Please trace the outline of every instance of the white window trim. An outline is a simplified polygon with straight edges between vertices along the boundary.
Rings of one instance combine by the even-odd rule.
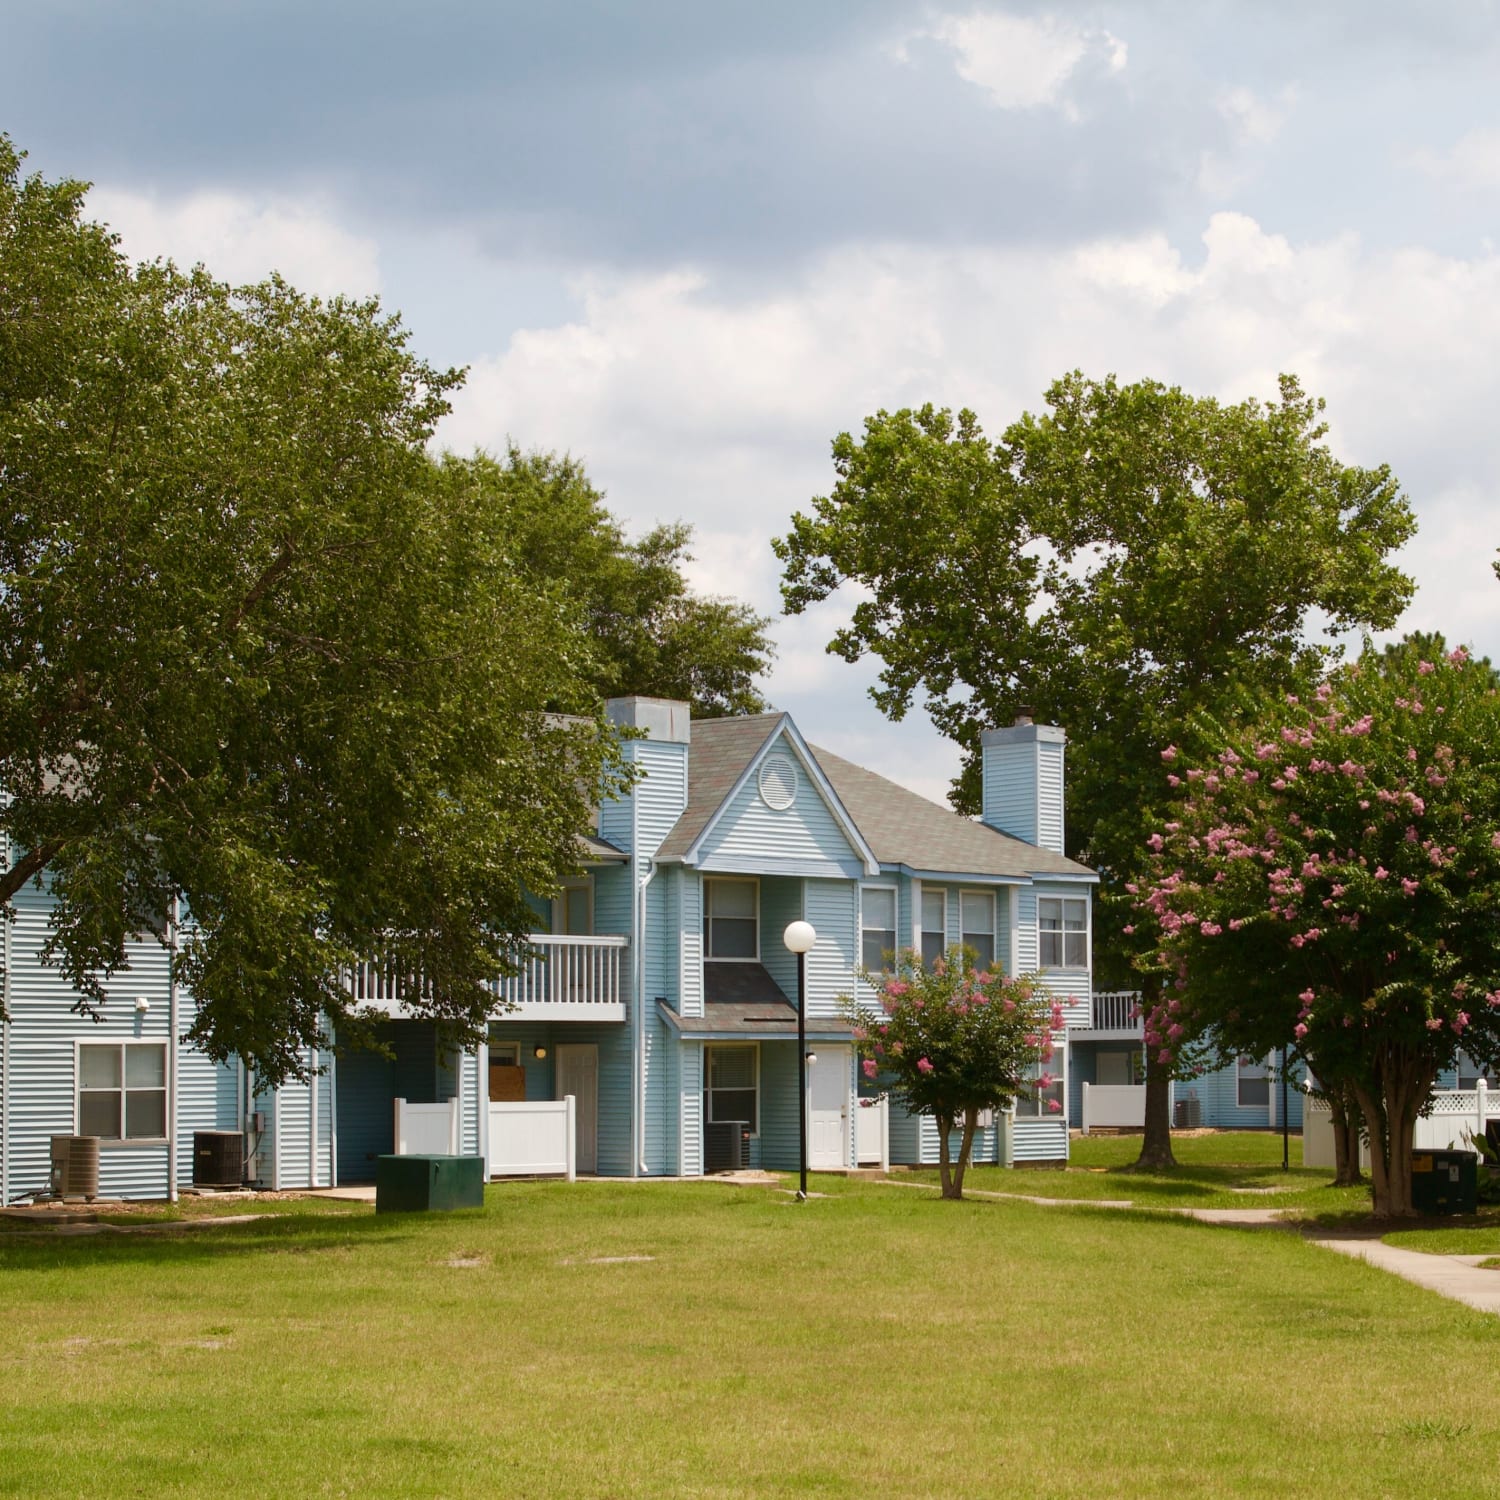
[[[982,887],[960,887],[957,893],[958,942],[962,946],[965,941],[965,932],[963,910],[963,901],[966,896],[976,896],[986,898],[990,904],[991,917],[990,938],[993,956],[996,961],[1000,958],[999,925],[999,903],[998,894],[994,889]]]
[[[702,880],[701,902],[703,941],[703,961],[719,963],[761,963],[761,886],[759,876],[705,875]],[[711,904],[709,894],[710,887],[720,882],[747,883],[754,887],[754,926],[756,949],[754,956],[736,957],[716,956],[710,952],[712,928]]]
[[[747,1050],[752,1054],[754,1063],[755,1128],[750,1131],[749,1138],[753,1140],[759,1139],[763,1115],[761,1048],[758,1042],[705,1043],[702,1065],[703,1091],[703,1119],[705,1126],[709,1123],[724,1123],[710,1121],[709,1101],[712,1091],[712,1053],[717,1050]]]
[[[931,886],[919,885],[914,888],[915,922],[915,948],[920,957],[923,953],[926,936],[931,932],[939,932],[941,937],[940,953],[946,954],[949,947],[948,935],[949,891],[946,886]],[[940,929],[928,928],[925,924],[922,908],[928,896],[935,896],[942,902],[942,919]]]
[[[491,1041],[488,1046],[490,1064],[521,1066],[520,1050],[521,1044],[517,1041]],[[507,1063],[503,1054],[509,1054],[509,1062]]]
[[[1092,947],[1092,902],[1086,897],[1080,897],[1051,894],[1039,895],[1036,899],[1036,949],[1039,972],[1078,973],[1091,973]],[[1084,961],[1082,965],[1064,963],[1050,966],[1043,964],[1041,953],[1041,903],[1055,901],[1062,905],[1061,920],[1064,924],[1061,928],[1064,958],[1066,954],[1067,918],[1066,907],[1069,902],[1080,903],[1084,906]]]
[[[870,931],[891,932],[893,952],[899,952],[901,946],[900,941],[899,910],[900,898],[898,885],[884,882],[860,883],[858,906],[858,951],[860,967],[864,967],[865,905],[865,894],[871,891],[890,891],[893,907],[891,928],[870,929]]]
[[[1069,1060],[1066,1029],[1051,1032],[1053,1056],[1050,1061],[1036,1064],[1037,1070],[1051,1072],[1058,1081],[1058,1097],[1062,1107],[1060,1112],[1052,1113],[1038,1107],[1035,1099],[1022,1100],[1018,1097],[1016,1101],[1015,1116],[1017,1120],[1066,1124],[1068,1117]]]
[[[73,1101],[73,1134],[81,1134],[81,1047],[86,1046],[157,1046],[163,1051],[165,1084],[162,1089],[166,1108],[164,1113],[170,1129],[171,1113],[171,1081],[169,1047],[165,1039],[150,1037],[105,1037],[74,1038]],[[158,1136],[140,1137],[99,1137],[101,1151],[157,1147],[166,1147],[169,1143],[168,1134]],[[122,1049],[121,1062],[121,1129],[125,1128],[125,1061]]]

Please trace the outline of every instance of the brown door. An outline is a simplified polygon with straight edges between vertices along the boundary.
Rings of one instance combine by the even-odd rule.
[[[524,1102],[526,1098],[526,1071],[524,1067],[513,1063],[492,1061],[489,1068],[489,1098],[491,1102]]]

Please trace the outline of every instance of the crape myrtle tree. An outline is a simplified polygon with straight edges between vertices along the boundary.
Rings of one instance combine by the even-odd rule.
[[[159,929],[168,910],[187,911],[174,964],[199,1004],[189,1037],[214,1058],[242,1055],[268,1084],[302,1072],[309,1044],[360,1037],[338,974],[378,944],[399,972],[424,976],[411,1002],[458,1041],[476,1037],[532,920],[525,892],[547,892],[574,864],[592,800],[620,772],[611,739],[593,717],[595,657],[575,602],[514,559],[504,515],[477,490],[436,486],[426,447],[458,376],[416,359],[399,324],[372,302],[307,299],[279,280],[239,289],[162,264],[131,266],[107,230],[82,218],[83,184],[22,176],[20,155],[0,137],[0,890],[0,903],[44,877],[56,901],[47,951],[89,1010],[101,1010],[131,934]],[[547,714],[552,705],[582,710],[582,720]]]
[[[1374,1213],[1381,1218],[1411,1214],[1411,1130],[1438,1077],[1462,1048],[1485,1065],[1500,1059],[1500,701],[1492,668],[1428,636],[1383,654],[1370,649],[1305,695],[1281,699],[1249,727],[1219,734],[1215,753],[1189,756],[1173,745],[1161,751],[1177,804],[1150,840],[1150,870],[1138,889],[1141,934],[1151,938],[1168,997],[1147,1019],[1163,1061],[1207,1037],[1228,1057],[1289,1041],[1342,1111],[1353,1107],[1370,1145]]]
[[[1321,404],[1283,376],[1277,401],[1226,405],[1148,380],[1126,385],[1073,373],[1049,388],[1045,412],[1023,415],[994,443],[972,413],[922,408],[873,415],[858,439],[842,433],[832,445],[838,483],[776,541],[788,613],[802,612],[850,582],[861,588],[849,619],[827,648],[851,662],[871,653],[883,664],[875,701],[892,718],[903,716],[918,695],[939,729],[966,747],[966,767],[952,794],[960,811],[977,812],[979,731],[1011,721],[1023,707],[1069,733],[1068,851],[1104,876],[1095,911],[1095,966],[1104,983],[1126,983],[1146,946],[1130,933],[1132,907],[1124,888],[1144,870],[1146,836],[1158,825],[1168,790],[1158,752],[1169,741],[1190,747],[1195,716],[1245,692],[1286,691],[1316,681],[1330,649],[1308,639],[1310,618],[1319,611],[1330,632],[1392,625],[1411,594],[1411,581],[1385,559],[1414,532],[1412,514],[1390,470],[1341,464],[1326,447]],[[1147,1121],[1141,1165],[1171,1164],[1167,1070],[1152,1052],[1147,1064]],[[1144,1003],[1154,1008],[1158,976],[1144,976]]]
[[[889,971],[861,975],[875,992],[879,1009],[845,998],[844,1011],[852,1020],[866,1078],[883,1081],[910,1113],[933,1117],[939,1140],[941,1190],[944,1198],[960,1199],[981,1109],[1007,1109],[1013,1101],[1051,1087],[1055,1080],[1036,1066],[1053,1058],[1052,1032],[1065,1025],[1061,1006],[1047,997],[1033,977],[1012,977],[974,967],[972,951],[955,947],[928,968],[911,949],[898,952]],[[958,1161],[952,1161],[950,1139],[953,1130],[962,1129]]]
[[[512,444],[502,457],[444,455],[436,467],[440,488],[503,514],[514,562],[540,586],[559,585],[578,610],[594,649],[589,681],[600,699],[637,693],[689,701],[695,718],[761,712],[766,706],[755,680],[770,664],[769,620],[738,601],[699,595],[690,589],[682,571],[691,558],[691,528],[680,522],[657,525],[636,541],[629,540],[578,462],[568,456],[522,450]]]

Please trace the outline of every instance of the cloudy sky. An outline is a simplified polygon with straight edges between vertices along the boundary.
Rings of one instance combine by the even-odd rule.
[[[245,281],[276,268],[305,290],[375,292],[402,314],[427,358],[471,368],[442,439],[457,448],[518,443],[574,452],[632,525],[683,516],[697,527],[696,583],[776,610],[777,572],[767,541],[832,480],[829,440],[879,408],[933,402],[969,406],[997,433],[1068,369],[1160,379],[1221,398],[1271,397],[1283,369],[1328,399],[1333,447],[1347,461],[1392,464],[1422,523],[1403,561],[1421,587],[1405,626],[1438,628],[1500,657],[1500,588],[1488,567],[1500,538],[1500,227],[1500,14],[1487,0],[1032,5],[705,0],[468,0],[101,4],[0,0],[0,123],[43,173],[92,179],[91,206],[140,258],[163,254]],[[863,695],[873,675],[822,653],[841,603],[779,624],[770,695],[814,740],[939,797],[957,763],[922,718],[888,727]]]

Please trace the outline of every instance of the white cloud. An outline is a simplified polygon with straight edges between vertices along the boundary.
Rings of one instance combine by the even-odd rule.
[[[185,266],[202,262],[217,278],[237,284],[259,281],[275,270],[303,292],[325,296],[337,294],[366,295],[380,291],[379,261],[375,243],[338,226],[326,204],[288,199],[258,200],[225,192],[204,192],[173,200],[98,186],[89,193],[88,214],[109,224],[120,236],[125,253],[141,261],[166,256]]]
[[[1248,144],[1265,145],[1275,140],[1290,117],[1297,98],[1295,87],[1282,88],[1271,100],[1259,95],[1246,87],[1238,86],[1223,90],[1216,102],[1218,112],[1230,124],[1241,141]]]
[[[1476,129],[1463,136],[1446,151],[1419,149],[1405,154],[1404,161],[1433,178],[1460,188],[1492,188],[1500,185],[1500,128]]]
[[[1108,32],[1080,27],[1053,17],[1025,17],[975,10],[965,14],[942,14],[924,29],[908,34],[892,49],[895,56],[907,61],[910,41],[929,38],[949,46],[955,55],[954,66],[960,77],[986,91],[993,106],[1008,109],[1025,109],[1057,105],[1072,113],[1062,91],[1080,63],[1091,51],[1100,54],[1110,72],[1124,71],[1129,56],[1126,44]]]
[[[1328,396],[1333,445],[1348,462],[1390,462],[1412,497],[1424,528],[1404,560],[1422,587],[1408,624],[1439,628],[1500,658],[1500,588],[1488,570],[1500,533],[1492,476],[1500,471],[1500,366],[1500,257],[1490,250],[1471,258],[1369,248],[1355,235],[1297,243],[1238,213],[1209,218],[1197,244],[1176,245],[1161,233],[1089,243],[1068,253],[1026,248],[941,251],[903,246],[844,248],[771,296],[733,299],[700,273],[597,279],[579,287],[580,311],[573,323],[519,331],[503,350],[478,360],[442,437],[456,447],[504,441],[569,449],[582,458],[616,510],[638,525],[680,514],[699,528],[698,585],[777,608],[777,569],[767,541],[786,529],[790,514],[834,484],[828,441],[876,410],[926,401],[974,407],[992,433],[1040,399],[1049,381],[1073,366],[1126,380],[1151,376],[1226,399],[1274,398],[1278,371],[1296,371],[1311,392]],[[781,656],[769,689],[815,739],[937,796],[951,773],[914,770],[921,725],[889,729],[862,696],[874,673],[824,656],[821,648],[848,604],[834,602],[827,613],[778,625]]]

